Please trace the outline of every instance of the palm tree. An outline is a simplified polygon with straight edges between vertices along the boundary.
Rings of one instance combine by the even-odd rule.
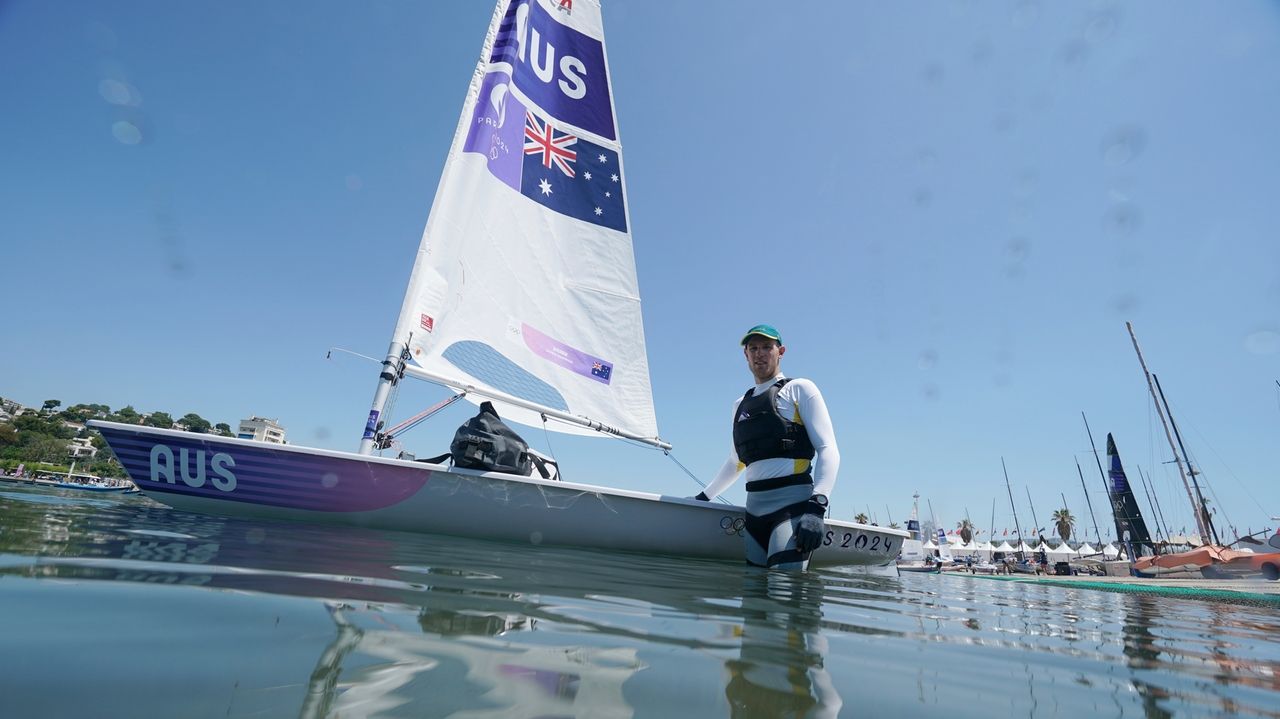
[[[967,518],[958,523],[957,528],[964,544],[969,544],[973,536],[974,526],[970,520]]]
[[[1054,511],[1052,517],[1059,535],[1065,542],[1069,540],[1074,528],[1075,518],[1066,507],[1062,509]]]
[[[854,518],[854,523],[864,524],[868,523],[869,519],[865,513],[858,513]]]

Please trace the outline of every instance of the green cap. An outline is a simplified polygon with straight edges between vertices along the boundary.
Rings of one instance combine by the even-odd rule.
[[[781,345],[782,343],[779,331],[771,325],[767,324],[758,324],[753,327],[742,337],[741,344],[745,346],[749,338],[753,335],[759,335],[766,338],[776,340]]]

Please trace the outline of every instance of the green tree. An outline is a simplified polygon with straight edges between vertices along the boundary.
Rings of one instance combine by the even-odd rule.
[[[17,429],[13,424],[5,423],[0,425],[0,447],[5,447],[18,444],[19,438]]]
[[[863,524],[867,524],[869,521],[869,517],[864,513],[858,513],[854,518],[855,523]]]
[[[220,436],[229,437],[234,436],[228,423],[222,422],[224,423],[217,423],[214,428]]]
[[[131,424],[141,424],[141,416],[131,405],[127,405],[113,415],[113,419],[120,422]]]
[[[13,424],[21,434],[46,435],[68,439],[74,437],[75,431],[64,426],[61,420],[55,417],[42,416],[35,414],[28,413],[14,418]]]
[[[44,401],[42,408],[42,412],[48,413],[60,406],[62,404],[60,400],[54,399],[50,399]]]
[[[69,453],[66,441],[55,436],[41,435],[26,445],[24,455],[27,460],[37,462],[62,462],[68,457]]]
[[[212,427],[211,423],[195,413],[188,413],[182,417],[180,421],[190,432],[203,433],[207,433]]]
[[[901,525],[897,522],[891,522],[889,526],[890,528],[899,529]]]
[[[174,424],[173,418],[167,412],[154,412],[149,415],[145,421],[146,425],[159,428],[172,428]]]
[[[1071,537],[1076,519],[1067,508],[1054,511],[1052,518],[1058,533],[1064,542],[1068,541]]]
[[[970,519],[966,518],[957,524],[957,528],[964,544],[970,543],[973,537],[974,527]]]

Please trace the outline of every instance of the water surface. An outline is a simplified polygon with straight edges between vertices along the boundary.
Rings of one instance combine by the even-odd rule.
[[[954,717],[1031,716],[1280,716],[1280,607],[1274,604],[1226,603],[1012,583],[969,576],[864,577],[830,569],[799,573],[765,572],[728,562],[602,553],[349,528],[220,518],[173,511],[140,496],[109,496],[0,483],[0,713],[5,716],[186,717],[471,717],[876,716],[938,712]]]

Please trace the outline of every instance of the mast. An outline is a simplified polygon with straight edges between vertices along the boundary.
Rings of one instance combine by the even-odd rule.
[[[1087,490],[1083,476],[1082,471],[1077,458],[1075,462],[1082,485],[1082,490],[1084,491],[1086,500],[1094,527],[1095,527],[1095,536],[1098,542],[1101,542],[1100,533],[1090,499],[1088,495]]]
[[[1148,499],[1149,506],[1153,508],[1153,517],[1155,521],[1157,538],[1161,536],[1162,530],[1166,540],[1169,535],[1166,525],[1162,529],[1163,519],[1159,512],[1158,507],[1154,499],[1154,494],[1144,474],[1141,470],[1140,466],[1134,465],[1139,475]]]
[[[1097,467],[1104,484],[1104,495],[1110,498],[1111,494],[1110,485],[1107,480],[1106,475],[1101,466],[1099,455],[1084,412],[1082,411],[1082,417],[1091,446]],[[1097,541],[1101,542],[1100,534]],[[1121,539],[1117,536],[1117,540]]]
[[[907,529],[912,538],[919,541],[921,540],[921,536],[918,512],[918,503],[919,495],[918,490],[913,493],[913,504],[910,518],[907,523]]]
[[[1204,516],[1204,520],[1211,533],[1214,544],[1221,544],[1215,528],[1208,513],[1206,505],[1196,477],[1200,472],[1196,471],[1192,465],[1179,431],[1178,427],[1168,404],[1157,376],[1153,372],[1152,377],[1179,446],[1187,468],[1198,503],[1198,511]],[[1202,535],[1203,540],[1209,538]]]
[[[1021,535],[1021,529],[1019,521],[1016,514],[1016,508],[1013,501],[1007,470],[1003,457],[1001,457],[1002,468],[1006,482],[1006,486],[1015,522],[1015,530],[1018,541],[1018,553],[1019,559],[1023,558],[1021,547],[1023,543]]]
[[[1029,504],[1031,508],[1033,520],[1033,524],[1038,523],[1038,520],[1035,520],[1035,516],[1038,516],[1034,508],[1034,504],[1031,497],[1029,490],[1029,486],[1023,486],[1027,493]],[[1037,535],[1037,539],[1040,532],[1040,528],[1035,528]]]
[[[994,517],[996,505],[996,498],[993,497],[993,503],[991,516],[990,531],[991,532],[990,536],[993,538],[996,536],[994,530]],[[992,546],[994,549],[994,545],[989,538],[988,542],[993,545]]]
[[[1156,512],[1156,517],[1159,524],[1163,525],[1163,531],[1166,538],[1170,537],[1172,534],[1167,522],[1163,516],[1162,508],[1159,503],[1158,494],[1152,489],[1152,499]],[[1141,470],[1140,466],[1135,465],[1144,482],[1148,482],[1154,486],[1154,478],[1151,480],[1146,480],[1144,475]]]
[[[358,452],[364,455],[371,455],[375,448],[377,435],[384,424],[383,415],[386,403],[391,391],[403,376],[408,355],[407,345],[393,339],[384,360]]]
[[[1141,352],[1134,332],[1131,323],[1126,322],[1126,327],[1128,331],[1148,385],[1149,390],[1159,418],[1165,431],[1166,438],[1174,455],[1174,459],[1191,505],[1198,530],[1202,538],[1211,536],[1205,525],[1201,510],[1183,465],[1163,410],[1157,397],[1157,392]]]

